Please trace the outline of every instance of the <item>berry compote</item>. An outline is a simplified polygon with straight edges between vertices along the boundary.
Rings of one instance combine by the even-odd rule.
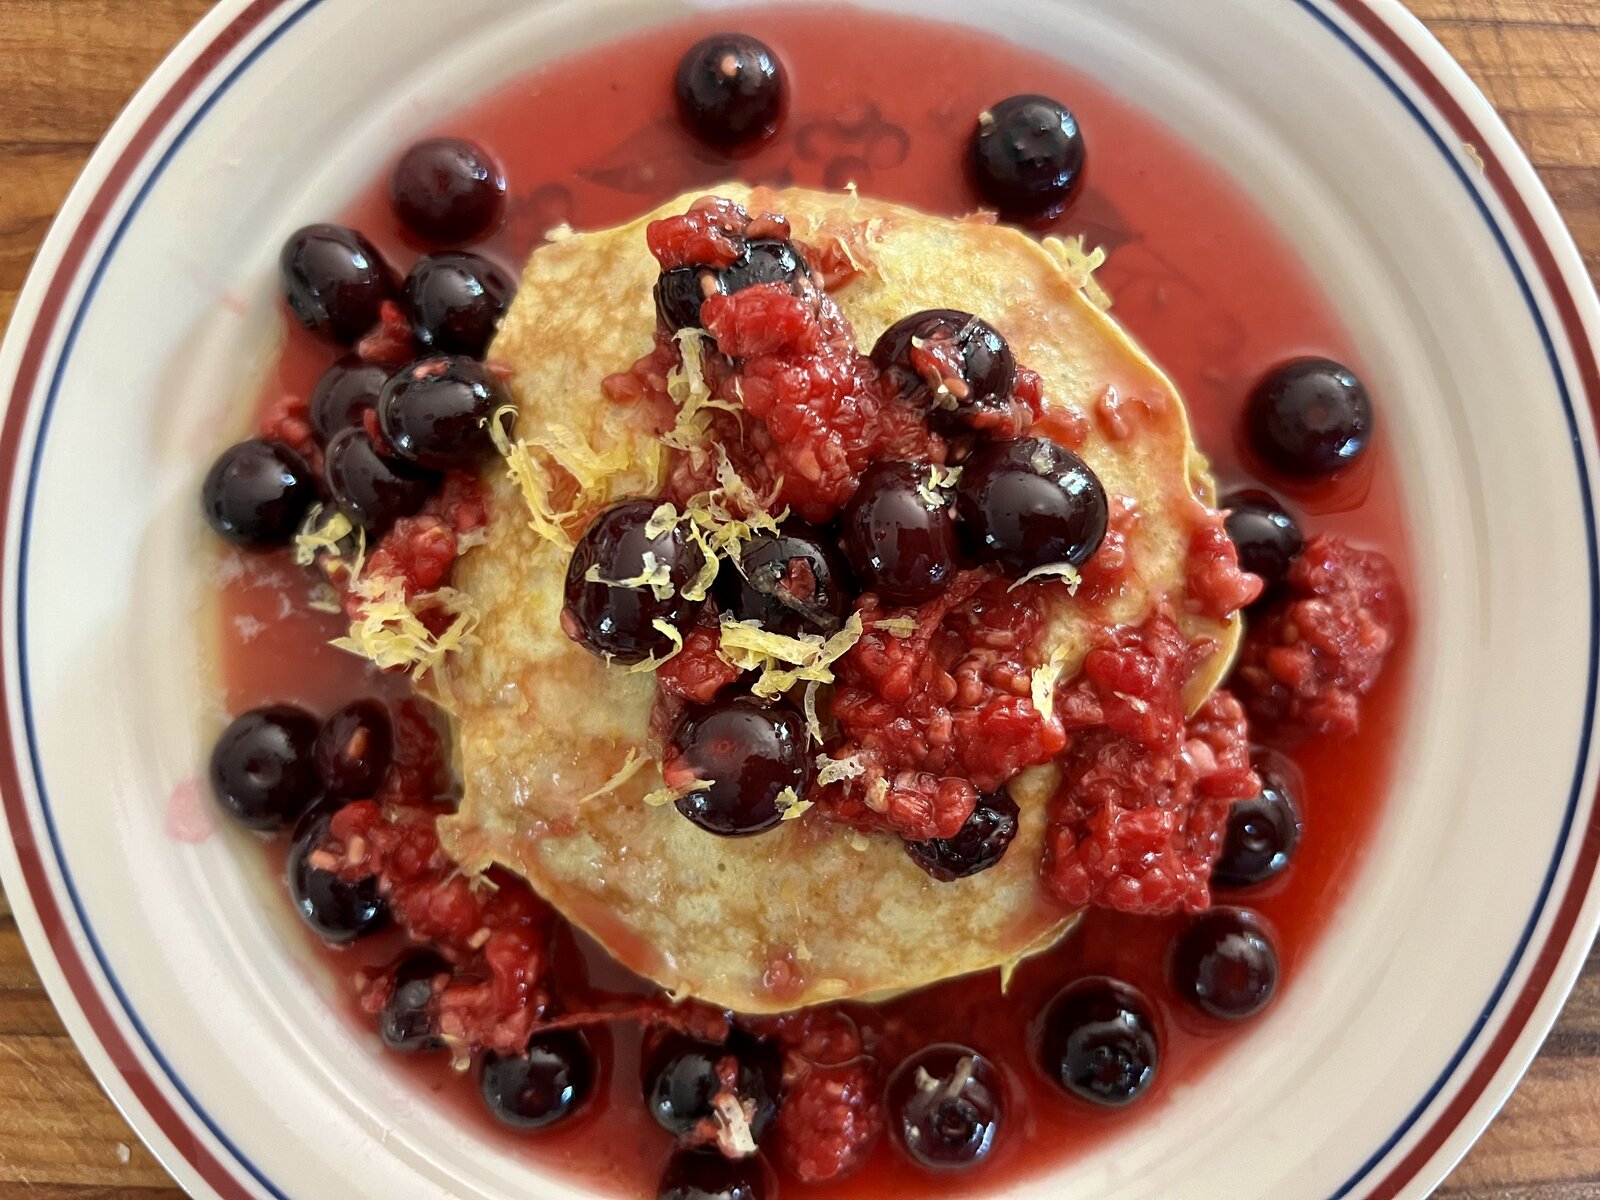
[[[771,1200],[989,1194],[1090,1151],[1201,1078],[1250,1026],[1199,1014],[1172,979],[1171,950],[1196,918],[1091,910],[1062,944],[1018,967],[1003,995],[996,973],[947,982],[881,1005],[834,1005],[740,1025],[772,1060],[777,1118],[757,1121],[758,1153],[723,1170],[705,1167],[716,1143],[744,1152],[739,1121],[685,1136],[653,1118],[640,1082],[664,1022],[699,1044],[727,1036],[719,1014],[664,1009],[654,986],[623,971],[508,875],[475,893],[430,842],[427,819],[455,803],[442,732],[406,684],[327,644],[346,627],[313,576],[276,545],[310,493],[286,483],[270,496],[237,496],[241,549],[223,548],[216,566],[222,705],[230,717],[267,705],[296,705],[322,721],[351,703],[382,703],[393,719],[389,766],[373,797],[349,797],[343,774],[317,806],[301,857],[342,880],[382,862],[388,917],[327,954],[332,979],[355,980],[350,1017],[365,1032],[387,1027],[402,1050],[383,1059],[517,1157],[605,1194],[647,1199],[707,1181]],[[400,284],[424,252],[463,251],[514,267],[558,224],[597,229],[629,221],[675,195],[726,180],[844,189],[957,217],[984,203],[967,161],[973,124],[1004,96],[1043,95],[1069,107],[1093,154],[1057,216],[1032,223],[1035,233],[1081,234],[1111,256],[1096,277],[1115,298],[1114,314],[1175,380],[1222,490],[1264,489],[1304,531],[1306,545],[1253,619],[1279,639],[1292,622],[1282,603],[1315,607],[1330,579],[1348,620],[1324,631],[1331,640],[1356,627],[1366,589],[1340,585],[1338,538],[1386,557],[1401,595],[1410,581],[1400,484],[1383,428],[1331,473],[1311,474],[1263,453],[1244,417],[1247,399],[1272,368],[1315,356],[1362,371],[1361,357],[1303,265],[1245,194],[1195,150],[1106,86],[1018,45],[927,20],[811,5],[725,10],[588,51],[513,82],[425,132],[469,142],[486,186],[471,213],[403,204],[413,222],[435,222],[423,240],[396,215],[387,171],[330,220],[362,233],[393,272],[306,328],[292,321],[250,430],[322,471],[322,446],[347,425],[378,438],[375,379],[313,409],[318,380],[347,350],[389,373],[428,352],[408,326]],[[1273,646],[1258,645],[1255,699],[1276,720],[1314,711],[1326,729],[1273,741],[1269,751],[1293,768],[1298,831],[1287,865],[1215,881],[1215,900],[1270,929],[1277,994],[1293,988],[1340,894],[1357,872],[1387,790],[1410,674],[1402,612],[1385,670],[1352,710],[1344,676],[1273,669]],[[1094,977],[1114,979],[1148,1000],[1159,1043],[1159,1069],[1126,1108],[1077,1100],[1041,1070],[1038,1022],[1067,987]],[[885,1090],[898,1065],[945,1043],[968,1048],[995,1072],[984,1088],[999,1104],[998,1133],[971,1168],[933,1172],[919,1166],[890,1131],[910,1117]],[[780,63],[785,92],[777,127],[724,152],[675,112],[673,81],[684,53],[703,38],[732,31],[761,41]],[[418,512],[400,517],[374,549],[420,590],[445,583],[459,544],[483,519],[465,475],[447,471]],[[512,1128],[485,1103],[484,1054],[463,1074],[463,1030],[505,1062],[531,1061],[554,1045],[589,1048],[580,1083],[540,1108],[539,1128]],[[699,302],[786,267],[783,254],[763,252],[710,280],[692,270],[662,303],[676,325],[699,323]],[[362,737],[341,719],[336,739],[355,771]],[[953,864],[958,873],[1004,849],[985,843]],[[968,795],[943,832],[955,836],[979,801]],[[739,1058],[730,1054],[728,1102],[740,1103]],[[1217,839],[1250,815],[1216,813]],[[963,1071],[944,1085],[956,1096],[972,1084]],[[1108,548],[1125,517],[1112,508]],[[981,412],[1007,429],[1012,411]],[[287,833],[271,849],[285,867]]]

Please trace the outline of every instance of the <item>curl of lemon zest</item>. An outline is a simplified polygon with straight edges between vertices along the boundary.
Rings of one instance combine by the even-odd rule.
[[[403,581],[393,576],[370,576],[358,581],[351,591],[362,601],[360,615],[353,619],[347,636],[332,640],[332,645],[368,659],[382,669],[407,669],[416,681],[439,669],[450,654],[477,643],[475,632],[480,617],[468,595],[447,586],[406,599]],[[440,609],[453,618],[447,628],[436,635],[417,614]]]
[[[929,467],[928,479],[918,484],[919,496],[931,507],[937,508],[947,505],[950,501],[949,491],[958,481],[962,473],[962,467],[958,466],[947,468],[935,465]]]
[[[675,335],[680,353],[680,363],[667,373],[667,392],[678,408],[673,428],[661,438],[663,443],[683,451],[703,454],[709,430],[711,410],[722,410],[742,417],[743,407],[733,401],[714,399],[705,381],[703,363],[704,344],[711,340],[703,330],[684,328]]]
[[[840,758],[834,758],[824,754],[818,754],[816,761],[818,772],[815,778],[818,785],[824,786],[861,777],[866,771],[866,766],[856,754]]]
[[[831,665],[852,648],[863,634],[863,624],[858,612],[838,632],[825,639],[818,635],[807,634],[791,637],[764,630],[756,621],[740,622],[724,616],[720,629],[720,656],[734,667],[759,674],[751,689],[759,697],[770,699],[783,694],[801,682],[832,683],[834,678]]]
[[[684,646],[684,639],[677,629],[661,618],[657,618],[652,621],[653,627],[673,642],[673,649],[662,656],[651,655],[645,659],[628,667],[625,673],[636,674],[654,672],[681,652]]]
[[[488,543],[489,538],[487,525],[481,525],[473,529],[456,534],[456,543],[458,554],[464,554],[471,550]]]
[[[651,493],[659,490],[662,480],[662,463],[660,454],[645,454],[642,471],[637,448],[631,440],[620,441],[605,452],[594,449],[578,431],[563,424],[551,423],[537,437],[512,439],[507,430],[516,418],[516,407],[507,404],[496,411],[486,424],[492,440],[505,462],[508,475],[521,491],[529,514],[529,526],[541,537],[568,552],[574,547],[573,529],[583,514],[624,494]],[[570,506],[559,510],[550,499],[558,468],[577,485]]]
[[[311,507],[294,539],[293,560],[299,566],[309,566],[315,562],[319,553],[323,555],[323,568],[330,579],[342,574],[347,581],[359,578],[365,565],[367,545],[365,528],[354,524],[348,516],[335,508],[324,518],[325,507],[317,502]]]
[[[790,821],[800,817],[814,805],[811,801],[802,800],[792,786],[786,786],[778,795],[775,800],[775,804],[780,812],[782,821]]]
[[[652,761],[649,756],[640,754],[636,749],[630,748],[622,765],[613,775],[597,788],[579,799],[577,803],[581,805],[615,792]]]
[[[889,784],[887,778],[881,776],[873,780],[864,801],[869,808],[876,812],[883,812],[887,810],[886,798],[889,788]]]
[[[342,553],[341,544],[356,528],[350,518],[337,508],[327,512],[324,519],[325,505],[315,502],[308,511],[293,539],[293,561],[300,566],[311,566],[320,550],[338,558]]]
[[[643,799],[645,804],[654,807],[658,807],[673,803],[682,798],[695,792],[707,789],[713,786],[713,781],[701,779],[694,779],[678,787],[665,786],[647,793]]]
[[[641,555],[641,573],[628,579],[614,580],[604,576],[598,563],[591,565],[583,576],[587,582],[603,584],[609,587],[631,589],[650,588],[656,599],[663,601],[672,597],[676,591],[668,564],[658,560],[654,552],[646,550]]]
[[[1075,596],[1082,582],[1081,576],[1077,569],[1068,563],[1055,563],[1042,566],[1034,569],[1020,578],[1008,588],[1008,592],[1014,591],[1028,583],[1041,578],[1053,576],[1061,578],[1066,584],[1069,594]]]
[[[669,502],[664,502],[653,511],[645,526],[645,536],[652,540],[660,537],[675,527],[681,518],[676,506]]]
[[[1016,969],[1023,964],[1021,958],[1006,958],[1005,962],[1000,963],[1000,995],[1008,995],[1011,991],[1011,979],[1016,973]]]
[[[1031,702],[1045,721],[1052,719],[1056,686],[1064,672],[1068,650],[1063,646],[1058,646],[1051,653],[1047,661],[1033,671],[1031,678]]]
[[[822,684],[818,681],[813,680],[807,682],[803,695],[803,711],[809,735],[816,744],[822,745],[825,739],[818,712],[817,701]]]
[[[1061,266],[1074,287],[1081,291],[1090,302],[1103,311],[1109,311],[1114,303],[1111,296],[1095,277],[1095,273],[1107,260],[1107,253],[1103,247],[1087,250],[1083,234],[1065,238],[1051,237],[1044,238],[1041,245]]]
[[[913,636],[919,627],[919,623],[916,619],[908,617],[897,617],[879,620],[874,622],[872,628],[889,633],[894,636],[903,638]]]
[[[719,573],[719,557],[706,532],[697,522],[689,521],[686,526],[689,537],[702,554],[702,565],[696,575],[683,589],[682,594],[685,599],[694,602],[705,600]]]

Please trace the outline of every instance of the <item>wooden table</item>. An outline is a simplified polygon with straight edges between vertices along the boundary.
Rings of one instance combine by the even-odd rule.
[[[0,323],[9,318],[24,276],[55,211],[102,133],[138,84],[209,6],[209,0],[0,0]],[[69,1041],[35,976],[8,908],[0,896],[0,1195],[52,1200],[128,1197],[138,1200],[176,1200],[181,1195],[106,1100]],[[1412,0],[1412,6],[1477,80],[1510,123],[1570,222],[1592,272],[1600,270],[1600,0]],[[1514,1098],[1440,1195],[1478,1200],[1594,1200],[1600,1196],[1600,957],[1596,955],[1549,1042]]]

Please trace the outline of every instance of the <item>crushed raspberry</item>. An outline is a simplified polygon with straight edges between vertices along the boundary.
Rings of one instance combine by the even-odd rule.
[[[732,358],[753,358],[785,351],[796,357],[813,357],[820,347],[822,336],[813,305],[781,284],[773,283],[750,287],[731,295],[714,295],[702,304],[701,317],[722,353]]]
[[[862,827],[892,829],[911,841],[954,836],[972,813],[979,792],[997,789],[1023,768],[1052,759],[1067,742],[1059,716],[1045,720],[1031,701],[1035,646],[1041,621],[1035,584],[1011,592],[1008,581],[966,571],[944,595],[918,609],[884,610],[874,599],[860,611],[866,632],[837,665],[833,711],[845,752],[857,755],[867,772],[857,778],[814,790],[811,798],[833,817]],[[914,618],[918,628],[906,638],[873,626],[891,616]]]
[[[314,471],[320,474],[322,466],[322,453],[316,442],[309,414],[309,402],[306,398],[292,394],[285,394],[270,405],[262,417],[259,426],[259,434],[263,439],[281,442],[305,458]]]
[[[398,367],[410,362],[416,355],[416,346],[412,329],[404,310],[393,301],[383,301],[378,324],[360,340],[356,348],[357,355],[365,361],[385,366]]]
[[[416,819],[383,810],[375,801],[360,801],[341,808],[331,819],[325,844],[313,853],[313,865],[326,865],[351,883],[374,877],[394,919],[415,941],[430,944],[457,969],[437,998],[439,1033],[466,1048],[520,1053],[550,1001],[542,980],[550,957],[551,912],[520,879],[495,869],[479,883],[465,878],[441,849],[431,817]],[[394,984],[391,976],[379,976],[362,995],[368,1011],[380,1010]]]
[[[715,197],[705,197],[695,203],[687,214],[652,221],[646,229],[647,245],[663,269],[702,265],[725,267],[731,265],[738,257],[750,223],[748,213],[735,202]]]
[[[715,627],[698,625],[687,634],[682,650],[658,668],[656,674],[658,686],[662,693],[689,703],[708,703],[723,688],[734,682],[741,675],[738,669],[730,665],[719,656],[720,634]]]
[[[445,735],[435,708],[416,699],[407,699],[391,709],[394,726],[393,756],[390,768],[373,798],[386,808],[435,808],[451,791],[451,783]]]
[[[1326,733],[1345,736],[1357,731],[1360,699],[1377,682],[1402,616],[1396,574],[1388,559],[1375,552],[1356,549],[1340,538],[1323,535],[1312,538],[1287,575],[1284,596],[1250,627],[1234,681],[1256,722],[1284,733]]]
[[[458,470],[446,473],[440,486],[423,506],[422,513],[441,517],[459,534],[470,532],[487,524],[487,501],[482,482],[476,474]]]
[[[1200,614],[1219,620],[1227,618],[1258,598],[1263,588],[1262,580],[1240,568],[1236,546],[1224,531],[1222,514],[1208,510],[1206,520],[1196,528],[1191,538],[1187,562],[1187,588],[1190,601]]]
[[[1091,558],[1079,568],[1081,582],[1076,598],[1082,603],[1103,602],[1121,596],[1133,567],[1128,543],[1141,518],[1137,503],[1131,496],[1111,495],[1108,499],[1108,529],[1100,546]]]
[[[1185,720],[1183,690],[1197,665],[1216,649],[1210,643],[1189,644],[1166,614],[1159,614],[1139,630],[1123,630],[1086,658],[1083,675],[1057,702],[1067,728],[1076,732],[1061,762],[1064,778],[1051,807],[1044,870],[1045,888],[1070,906],[1097,905],[1135,914],[1201,910],[1209,904],[1209,881],[1232,802],[1260,790],[1251,768],[1244,707],[1229,692],[1216,692],[1192,719]]]
[[[860,1030],[850,1018],[834,1009],[807,1009],[771,1021],[773,1035],[784,1050],[783,1078],[785,1099],[773,1128],[771,1143],[781,1164],[802,1183],[821,1183],[839,1179],[858,1168],[875,1145],[884,1125],[880,1099],[882,1080]]]
[[[813,267],[821,276],[824,287],[831,291],[846,285],[862,273],[862,268],[844,240],[837,236],[826,238],[815,256],[810,260]]]
[[[737,405],[743,414],[715,412],[709,436],[725,447],[732,466],[755,494],[775,493],[773,503],[817,524],[830,520],[853,494],[865,466],[880,458],[923,459],[943,463],[947,448],[914,407],[884,393],[870,360],[858,352],[852,329],[834,301],[809,278],[801,278],[792,289],[776,282],[711,296],[702,305],[701,316],[720,353],[706,356],[706,377],[714,397]],[[699,202],[689,214],[652,223],[646,237],[663,270],[692,264],[719,268],[733,262],[752,224],[737,205],[713,199]],[[679,503],[717,486],[716,464],[704,456],[683,456],[673,465],[667,498]],[[614,379],[606,394],[630,400],[636,391],[665,394],[665,371],[656,390],[653,361],[643,360],[632,371],[633,382]],[[657,330],[657,346],[669,368],[680,360],[675,340],[664,330]],[[816,250],[803,248],[807,261],[819,261]]]
[[[428,500],[416,516],[399,519],[369,550],[362,577],[400,579],[407,599],[445,586],[462,549],[460,537],[487,525],[486,499],[480,480],[465,471],[447,472],[440,487]],[[358,617],[365,601],[352,591],[344,596],[347,615]]]
[[[431,514],[399,519],[368,554],[365,575],[375,578],[401,580],[407,598],[437,589],[445,583],[458,555],[458,542],[455,532],[443,518]],[[346,598],[346,610],[351,615],[356,617],[365,601],[352,591]]]

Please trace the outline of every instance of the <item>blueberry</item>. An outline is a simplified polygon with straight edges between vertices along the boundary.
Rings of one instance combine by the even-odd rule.
[[[387,708],[376,700],[357,700],[342,707],[325,718],[318,734],[315,751],[319,773],[329,795],[348,799],[369,797],[381,784],[391,762],[393,745],[393,727]]]
[[[674,728],[664,769],[669,783],[700,780],[710,784],[681,796],[675,803],[679,812],[703,830],[726,837],[757,834],[775,827],[782,818],[781,798],[787,790],[795,799],[802,799],[809,783],[811,762],[804,719],[792,708],[782,703],[767,703],[746,694],[689,709]]]
[[[895,397],[928,411],[935,424],[980,429],[1002,422],[1008,416],[1017,379],[1017,362],[1007,340],[991,325],[971,313],[950,309],[934,309],[917,312],[894,323],[877,339],[870,357]]]
[[[212,465],[201,487],[202,512],[213,529],[230,542],[253,549],[285,544],[293,538],[311,505],[318,499],[318,489],[311,468],[299,454],[280,442],[253,439],[234,445],[222,453]]]
[[[1349,368],[1325,358],[1305,358],[1281,365],[1268,373],[1254,389],[1248,401],[1247,428],[1256,451],[1269,465],[1290,476],[1312,478],[1328,475],[1354,463],[1363,455],[1372,437],[1373,411],[1366,388]]]
[[[1017,805],[1005,789],[980,795],[972,814],[954,837],[906,844],[907,853],[924,871],[937,880],[948,882],[974,875],[998,865],[1017,833],[1020,813]]]
[[[379,420],[385,439],[398,456],[419,466],[437,470],[474,466],[495,452],[489,424],[497,411],[513,402],[504,382],[479,361],[460,355],[430,355],[403,367],[386,382],[379,399]]]
[[[679,524],[655,533],[649,524],[658,504],[651,500],[621,501],[596,517],[579,541],[570,560],[566,581],[563,626],[590,651],[630,664],[670,652],[677,643],[655,624],[662,622],[681,632],[687,629],[702,605],[681,595],[697,577],[705,559]],[[660,590],[646,579],[646,555],[656,571],[665,571]]]
[[[674,334],[685,328],[703,328],[700,313],[702,302],[711,295],[726,292],[720,274],[711,268],[701,266],[672,268],[661,273],[654,288],[654,296],[659,324],[669,333]]]
[[[1034,94],[1021,94],[1004,99],[980,116],[968,149],[978,191],[1004,215],[1019,218],[1037,218],[1057,215],[1069,203],[1081,182],[1085,161],[1085,142],[1074,114],[1057,100]]]
[[[318,224],[301,228],[288,239],[280,253],[280,274],[285,300],[301,325],[336,344],[352,346],[380,322],[382,303],[398,298],[398,289],[393,271],[369,240],[351,228],[329,224]]]
[[[395,212],[405,224],[426,240],[439,244],[461,243],[489,232],[498,221],[504,208],[506,183],[498,166],[481,146],[459,137],[435,137],[416,143],[402,155],[391,174],[389,195]]]
[[[779,283],[798,295],[809,274],[809,267],[790,240],[757,239],[748,241],[736,260],[720,273],[721,290],[729,295],[753,286]]]
[[[1201,915],[1179,936],[1173,948],[1172,971],[1176,991],[1202,1012],[1223,1020],[1238,1020],[1257,1014],[1271,1001],[1277,986],[1279,967],[1276,950],[1257,916],[1247,910],[1218,908]]]
[[[1148,1001],[1130,986],[1105,977],[1090,977],[1070,985],[1054,998],[1043,1015],[1038,1032],[1038,1057],[1045,1076],[1070,1095],[1099,1106],[1122,1107],[1142,1097],[1158,1074],[1160,1048]]]
[[[886,1092],[889,1128],[899,1145],[916,1164],[932,1170],[966,1169],[978,1165],[991,1154],[1004,1117],[1003,1094],[998,1072],[987,1058],[962,1045],[940,1044],[925,1048],[904,1061],[890,1078]]]
[[[301,824],[288,858],[288,878],[292,900],[302,919],[324,940],[333,944],[343,944],[376,932],[388,923],[389,915],[387,905],[379,893],[377,878],[371,876],[354,881],[347,880],[333,870],[312,861],[328,840],[329,813],[314,811]]]
[[[489,1111],[504,1124],[520,1130],[537,1130],[562,1122],[580,1110],[593,1091],[595,1080],[594,1054],[584,1036],[572,1031],[555,1031],[534,1036],[522,1055],[502,1056],[491,1052],[484,1057],[481,1076],[481,1090]]]
[[[241,824],[259,830],[272,830],[290,825],[317,800],[322,788],[314,757],[318,723],[307,711],[288,705],[272,705],[248,711],[232,721],[215,743],[210,761],[210,778],[215,795],[224,809]]]
[[[980,447],[964,464],[957,488],[957,511],[972,554],[980,562],[993,563],[1012,576],[1020,576],[1036,568],[1055,564],[1084,565],[1100,546],[1108,527],[1109,509],[1106,493],[1098,477],[1075,453],[1045,438],[1021,438]]]
[[[339,433],[348,428],[363,428],[367,411],[376,409],[378,396],[389,372],[383,367],[351,355],[342,358],[327,369],[313,389],[309,403],[311,424],[317,441],[324,445]]]
[[[880,462],[867,469],[856,492],[841,514],[842,542],[845,555],[863,587],[895,605],[921,604],[931,599],[951,583],[959,567],[959,548],[951,507],[930,490],[931,474],[927,463]]]
[[[394,968],[394,988],[378,1019],[380,1037],[389,1048],[406,1053],[441,1049],[446,1045],[439,1035],[436,999],[441,979],[447,980],[452,973],[450,963],[433,951],[421,950],[412,952]]]
[[[669,1160],[658,1187],[657,1200],[776,1200],[777,1193],[768,1174],[759,1159],[730,1160],[713,1150],[679,1150]]]
[[[708,1121],[716,1120],[715,1100],[719,1092],[727,1090],[718,1068],[727,1059],[735,1060],[733,1098],[747,1109],[751,1138],[759,1143],[777,1115],[781,1073],[780,1058],[763,1043],[737,1030],[726,1045],[714,1045],[678,1035],[669,1036],[650,1055],[643,1082],[646,1107],[659,1125],[676,1138],[690,1138]]]
[[[777,534],[758,533],[742,544],[738,558],[723,561],[715,590],[721,611],[741,621],[753,620],[769,631],[788,636],[802,634],[830,634],[838,630],[847,618],[854,598],[848,568],[833,539],[817,529],[798,521],[787,521]]]
[[[709,36],[692,47],[682,58],[676,73],[675,90],[680,115],[689,129],[701,139],[716,146],[729,147],[761,141],[775,130],[782,114],[786,77],[776,56],[766,45],[746,35],[728,33]]]
[[[332,498],[349,518],[372,534],[381,533],[397,520],[418,512],[438,485],[438,476],[399,459],[378,453],[365,429],[351,428],[338,433],[329,443],[325,453],[325,473]]]
[[[1214,886],[1222,888],[1242,888],[1262,883],[1278,875],[1287,867],[1298,844],[1301,828],[1301,818],[1288,782],[1293,773],[1258,759],[1256,767],[1263,784],[1257,796],[1235,802],[1231,809],[1222,852],[1211,877]]]
[[[430,351],[484,358],[500,321],[515,292],[515,283],[509,274],[496,264],[477,254],[456,252],[440,254],[418,260],[403,284],[417,341]]]
[[[1246,489],[1231,494],[1222,500],[1221,507],[1227,510],[1224,528],[1236,547],[1240,564],[1243,569],[1262,578],[1269,593],[1284,581],[1290,568],[1304,548],[1303,536],[1295,520],[1271,494],[1258,489]]]

